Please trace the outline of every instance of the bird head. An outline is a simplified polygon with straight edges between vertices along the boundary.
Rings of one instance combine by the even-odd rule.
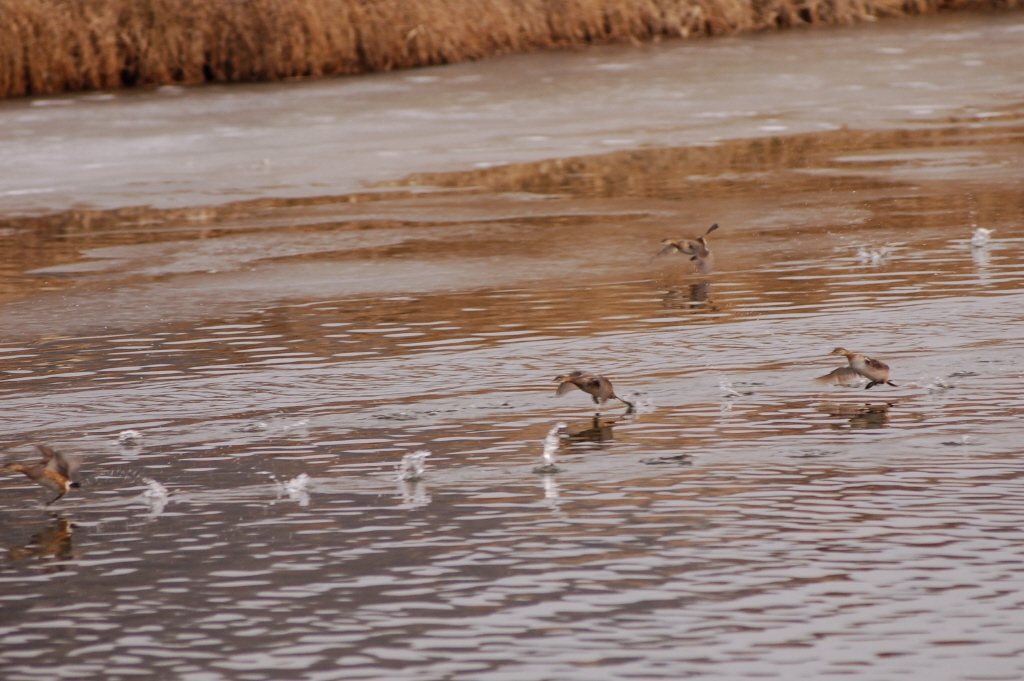
[[[851,352],[841,347],[838,347],[829,353],[831,355],[838,355],[848,357],[854,353]]]

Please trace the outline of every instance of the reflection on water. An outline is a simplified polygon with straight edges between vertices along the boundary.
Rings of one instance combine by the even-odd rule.
[[[711,299],[712,286],[710,281],[702,280],[698,282],[689,284],[685,292],[678,289],[669,289],[662,295],[662,303],[665,308],[687,309],[691,310],[702,309],[712,312],[717,312],[718,308]]]
[[[26,543],[8,546],[8,558],[12,561],[20,561],[28,559],[55,560],[62,561],[70,560],[75,557],[72,536],[73,525],[70,521],[58,515],[54,515],[41,531],[36,532]],[[65,569],[63,565],[56,569]]]
[[[593,442],[598,443],[611,440],[613,439],[613,428],[617,421],[616,419],[608,418],[595,415],[590,422],[585,425],[578,423],[570,423],[567,428],[569,440],[583,442]]]
[[[411,178],[407,184],[441,189],[221,206],[198,212],[137,210],[7,219],[1,229],[30,230],[32,237],[0,252],[0,320],[7,331],[0,348],[1,439],[15,457],[35,441],[51,441],[85,458],[86,480],[47,520],[28,485],[5,482],[0,497],[0,668],[5,679],[159,676],[187,679],[538,678],[821,677],[855,670],[873,677],[1021,677],[1019,594],[1024,586],[1024,469],[1020,466],[1024,212],[1019,181],[1024,135],[1017,116],[1005,113],[911,132],[833,132],[688,149],[656,149]],[[640,393],[636,415],[592,416],[589,401],[554,400],[549,378],[566,366],[589,366]],[[827,353],[839,343],[884,357],[900,380],[883,394],[814,382],[835,365]],[[647,263],[661,237],[710,220],[731,226],[715,233],[716,272],[705,277],[686,259]],[[971,248],[972,223],[998,228],[986,247]]]
[[[819,409],[833,417],[845,419],[849,422],[847,426],[837,423],[832,426],[837,429],[842,427],[857,428],[884,428],[889,422],[889,410],[895,403],[856,405],[858,404],[824,402],[819,405]]]

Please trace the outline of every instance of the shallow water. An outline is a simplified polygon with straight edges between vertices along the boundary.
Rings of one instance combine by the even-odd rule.
[[[471,679],[802,678],[857,674],[871,678],[1014,679],[1023,675],[1024,485],[1020,446],[1024,408],[1024,92],[993,90],[950,115],[888,130],[882,116],[866,129],[723,141],[708,148],[662,146],[464,171],[417,173],[353,195],[259,200],[202,207],[89,209],[0,221],[0,399],[6,457],[29,458],[32,442],[46,441],[83,457],[82,487],[48,508],[42,491],[19,476],[0,480],[0,669],[5,679],[92,678],[260,679],[459,678]],[[826,353],[840,343],[889,362],[897,387],[828,387],[812,381],[842,363]],[[577,368],[605,372],[639,412],[611,404],[597,417],[583,392],[555,399],[553,376]],[[713,223],[714,272],[702,276],[682,255],[651,260],[662,237],[695,237]],[[549,473],[539,472],[547,436],[560,420],[567,424]],[[996,230],[984,249],[968,244],[976,226]],[[418,476],[404,456],[429,449]]]

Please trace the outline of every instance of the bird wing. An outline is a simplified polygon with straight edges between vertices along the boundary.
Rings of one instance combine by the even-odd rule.
[[[37,453],[41,456],[42,460],[41,463],[52,470],[56,470],[57,463],[56,459],[57,452],[50,446],[42,444],[37,444],[36,447]]]
[[[682,250],[678,244],[673,242],[668,244],[652,257],[651,260],[652,261],[658,258],[669,254],[676,250]]]
[[[579,389],[577,385],[570,381],[565,381],[560,384],[556,390],[556,396],[561,396],[574,389]]]
[[[862,380],[862,376],[856,371],[849,366],[845,366],[836,369],[824,376],[818,377],[814,380],[818,382],[830,385],[848,385],[858,383]]]
[[[693,254],[698,256],[701,258],[707,258],[711,253],[711,252],[704,237],[700,237],[696,240],[688,243],[692,250]]]
[[[597,396],[600,402],[603,403],[615,396],[614,393],[611,382],[602,376],[596,377],[597,383]]]
[[[37,445],[37,451],[41,454],[45,468],[53,471],[69,479],[73,479],[74,475],[80,467],[80,460],[76,457],[69,456],[47,445]]]

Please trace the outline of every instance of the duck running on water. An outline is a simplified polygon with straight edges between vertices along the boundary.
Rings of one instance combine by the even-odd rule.
[[[73,480],[80,464],[77,458],[70,457],[47,445],[40,444],[35,446],[42,459],[36,464],[8,463],[3,467],[3,471],[22,473],[43,487],[58,494],[45,505],[50,505],[65,495],[70,489],[79,487],[79,483]]]
[[[556,376],[554,381],[560,383],[556,391],[556,396],[561,396],[574,389],[578,389],[592,396],[594,403],[601,407],[609,400],[614,399],[619,401],[627,406],[627,413],[633,413],[635,409],[635,404],[620,397],[615,394],[611,381],[603,376],[577,370],[563,375]]]
[[[897,385],[890,380],[890,369],[888,365],[878,360],[866,356],[860,353],[852,352],[840,347],[833,350],[829,355],[838,355],[846,357],[849,363],[847,366],[838,368],[826,375],[817,379],[818,381],[835,385],[847,384],[854,381],[859,377],[867,378],[869,382],[864,389],[869,389],[876,385],[885,384],[895,387]]]

